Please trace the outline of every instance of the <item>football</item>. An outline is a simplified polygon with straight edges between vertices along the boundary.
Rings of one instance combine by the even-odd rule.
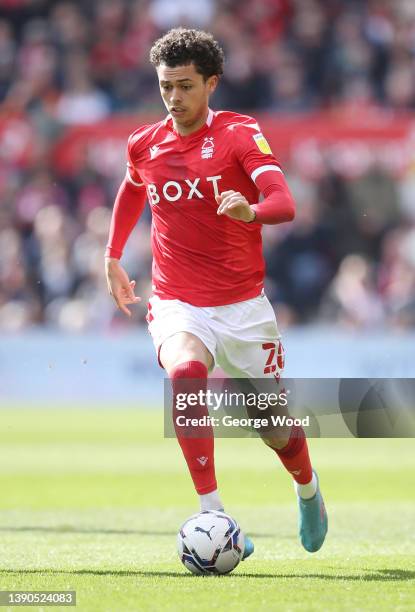
[[[243,534],[237,522],[233,518],[221,511],[203,511],[188,518],[179,530],[177,542],[179,556],[182,562],[189,571],[197,575],[225,574],[230,573],[239,563],[243,556],[245,543]]]

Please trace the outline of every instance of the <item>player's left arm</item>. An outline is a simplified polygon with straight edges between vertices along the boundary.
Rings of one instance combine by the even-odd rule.
[[[245,171],[250,177],[264,197],[263,201],[255,203],[249,202],[240,192],[232,190],[223,192],[216,198],[218,205],[217,213],[220,215],[224,214],[232,218],[250,223],[254,221],[266,224],[276,224],[293,220],[295,215],[295,204],[284,176],[279,164],[275,158],[266,140],[253,120],[249,120],[245,124],[234,126],[234,137],[235,149],[238,159]]]

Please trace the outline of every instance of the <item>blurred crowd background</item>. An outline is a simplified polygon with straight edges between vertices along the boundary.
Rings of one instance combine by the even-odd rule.
[[[125,325],[107,294],[103,272],[103,257],[113,200],[125,167],[117,164],[112,174],[86,159],[81,172],[64,175],[54,163],[54,144],[74,125],[90,125],[119,114],[131,114],[131,132],[140,112],[163,113],[155,75],[147,54],[154,39],[170,28],[179,25],[203,28],[213,32],[226,51],[226,71],[211,107],[257,113],[274,113],[276,117],[340,109],[351,117],[385,112],[389,117],[415,111],[415,1],[407,0],[93,0],[89,2],[32,0],[0,0],[0,330],[16,331],[39,325],[74,331],[99,330]],[[282,326],[322,321],[353,328],[392,328],[398,331],[415,327],[415,163],[398,176],[373,163],[352,179],[335,170],[328,160],[324,171],[313,177],[303,173],[300,159],[289,159],[285,170],[299,207],[296,223],[278,228],[264,227],[265,248],[268,264],[268,292]],[[146,210],[125,252],[125,264],[132,278],[138,278],[137,293],[145,298],[150,294],[150,215]],[[31,141],[31,156],[17,155],[28,137]],[[136,309],[135,320],[144,325],[144,308]]]

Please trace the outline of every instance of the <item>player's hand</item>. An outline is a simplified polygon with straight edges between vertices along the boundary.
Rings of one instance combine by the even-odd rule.
[[[118,308],[128,316],[131,317],[131,311],[127,308],[126,304],[135,304],[141,301],[141,297],[135,296],[134,289],[137,281],[130,281],[128,275],[117,259],[106,257],[105,260],[105,269],[108,288],[109,293],[113,298]]]
[[[255,218],[255,212],[251,207],[249,203],[241,193],[231,190],[220,193],[222,194],[216,196],[216,200],[219,205],[217,210],[217,214],[220,215],[224,214],[234,219],[246,222],[252,222]]]

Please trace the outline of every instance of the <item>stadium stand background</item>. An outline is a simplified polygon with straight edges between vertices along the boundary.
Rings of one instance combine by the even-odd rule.
[[[226,71],[212,107],[251,112],[264,120],[275,154],[280,156],[299,207],[295,225],[263,228],[268,267],[267,287],[283,329],[300,324],[333,323],[337,328],[382,331],[386,326],[398,333],[415,327],[415,119],[415,3],[410,0],[197,0],[111,0],[84,2],[28,0],[0,0],[0,331],[14,333],[38,327],[73,332],[118,330],[132,324],[116,313],[106,291],[102,259],[114,196],[124,171],[125,137],[140,123],[142,115],[163,116],[155,75],[147,60],[150,43],[165,30],[178,24],[211,30],[222,43],[227,56]],[[150,218],[148,209],[137,227],[125,253],[125,264],[145,301],[150,292]],[[109,140],[102,149],[92,136],[104,124]],[[133,321],[144,326],[145,308],[136,308]],[[72,147],[73,138],[85,138],[89,149]],[[340,127],[339,141],[323,142]],[[284,130],[287,142],[279,147],[279,129]]]

